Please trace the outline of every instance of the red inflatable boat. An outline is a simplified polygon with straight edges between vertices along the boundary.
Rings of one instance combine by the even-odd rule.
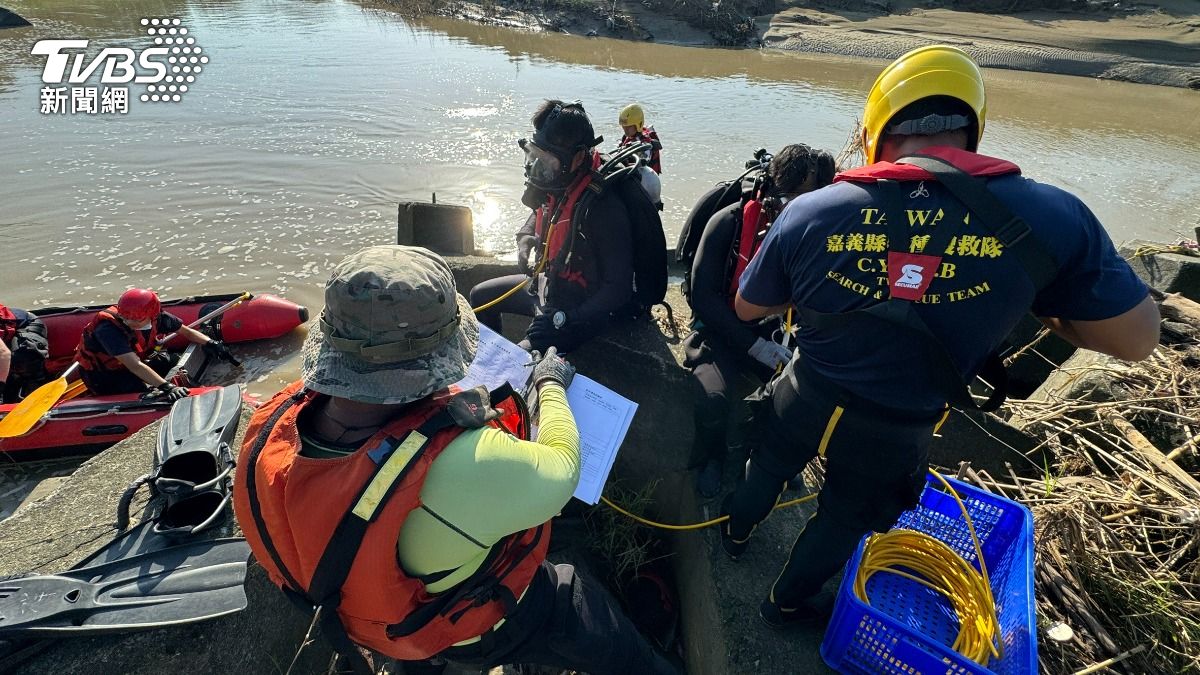
[[[116,443],[167,414],[171,404],[160,401],[142,401],[138,394],[94,396],[85,391],[71,396],[81,385],[75,382],[75,389],[71,389],[28,434],[17,437],[0,439],[0,451],[13,461],[94,452]],[[281,337],[308,320],[308,309],[275,295],[263,294],[254,296],[197,328],[210,336],[230,344]],[[35,309],[30,311],[44,321],[48,330],[50,354],[46,369],[57,376],[69,366],[83,329],[97,312],[110,305],[84,307]],[[163,308],[188,324],[236,298],[238,293],[163,301]],[[214,388],[202,385],[206,365],[203,352],[198,349],[187,349],[175,369],[185,372],[193,396]],[[184,339],[176,338],[166,345],[170,349],[182,349],[190,344]],[[16,404],[0,405],[0,418],[4,417]]]

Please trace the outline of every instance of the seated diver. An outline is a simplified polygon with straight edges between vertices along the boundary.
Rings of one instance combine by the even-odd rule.
[[[48,380],[45,365],[49,352],[46,326],[36,315],[0,304],[0,403],[16,403]]]
[[[634,275],[631,222],[619,196],[611,191],[601,191],[583,217],[576,213],[576,206],[593,179],[593,169],[599,166],[600,156],[593,148],[600,142],[582,105],[549,99],[533,114],[533,138],[519,142],[525,153],[526,189],[521,201],[534,210],[516,236],[520,274],[488,280],[477,285],[469,292],[472,307],[488,307],[476,313],[480,322],[499,332],[502,312],[534,317],[521,344],[527,349],[544,351],[552,345],[566,354],[600,333],[608,326],[613,314],[625,307],[632,297]],[[531,276],[531,283],[498,303],[486,306]]]
[[[727,451],[728,420],[731,410],[731,389],[743,373],[762,385],[791,358],[792,350],[779,343],[781,322],[775,317],[759,322],[742,322],[732,309],[739,277],[777,214],[790,199],[830,184],[836,171],[833,157],[828,152],[797,143],[783,148],[769,163],[761,187],[751,200],[760,202],[753,206],[740,200],[715,212],[706,224],[698,244],[690,278],[690,303],[693,309],[693,332],[685,339],[685,366],[691,370],[696,386],[694,410],[694,437],[693,458],[703,462],[697,481],[697,491],[706,498],[719,494],[724,461]],[[744,215],[756,218],[757,223],[745,223]],[[738,248],[748,245],[750,250],[744,254]]]

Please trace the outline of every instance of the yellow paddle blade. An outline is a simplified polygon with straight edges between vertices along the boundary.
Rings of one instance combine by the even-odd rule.
[[[0,438],[7,438],[19,436],[27,433],[60,398],[69,387],[66,378],[61,377],[40,387],[13,408],[0,422]]]
[[[87,393],[87,389],[86,386],[82,380],[76,380],[69,385],[62,395],[59,401],[61,403],[75,398],[82,394]]]

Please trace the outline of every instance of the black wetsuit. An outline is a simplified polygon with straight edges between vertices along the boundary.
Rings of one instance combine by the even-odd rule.
[[[498,332],[501,327],[501,312],[534,316],[559,310],[567,314],[567,324],[560,330],[554,331],[550,340],[530,333],[526,339],[531,349],[543,350],[553,345],[561,352],[569,352],[607,328],[613,314],[629,304],[633,290],[633,268],[632,227],[624,206],[615,192],[602,192],[588,208],[586,221],[580,224],[581,239],[576,242],[576,251],[582,245],[586,246],[588,262],[583,270],[587,285],[585,293],[570,297],[568,293],[551,291],[544,305],[540,304],[536,293],[539,282],[535,277],[526,288],[513,294],[499,304],[477,314],[479,321]],[[477,308],[500,296],[527,278],[523,273],[492,279],[476,285],[470,292],[470,304]],[[535,220],[532,213],[516,236],[518,240],[534,234]]]
[[[723,459],[726,452],[726,440],[731,404],[731,390],[739,379],[752,380],[754,385],[762,384],[772,376],[771,370],[748,355],[748,351],[759,337],[767,339],[779,323],[772,319],[761,323],[740,321],[730,305],[727,272],[730,252],[741,221],[741,202],[719,209],[708,221],[697,247],[691,274],[691,302],[694,316],[693,331],[685,340],[685,367],[691,369],[696,384],[694,409],[695,441],[692,460],[697,463]]]

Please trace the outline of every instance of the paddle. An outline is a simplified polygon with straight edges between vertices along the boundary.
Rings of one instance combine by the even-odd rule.
[[[76,362],[71,365],[59,378],[40,387],[15,406],[0,422],[0,439],[20,436],[26,433],[55,405],[68,389],[68,379],[80,365]],[[186,327],[193,328],[214,317],[219,315],[240,304],[252,296],[249,292],[245,292],[233,300],[219,308],[199,318]],[[158,340],[159,348],[178,334],[176,331]]]

